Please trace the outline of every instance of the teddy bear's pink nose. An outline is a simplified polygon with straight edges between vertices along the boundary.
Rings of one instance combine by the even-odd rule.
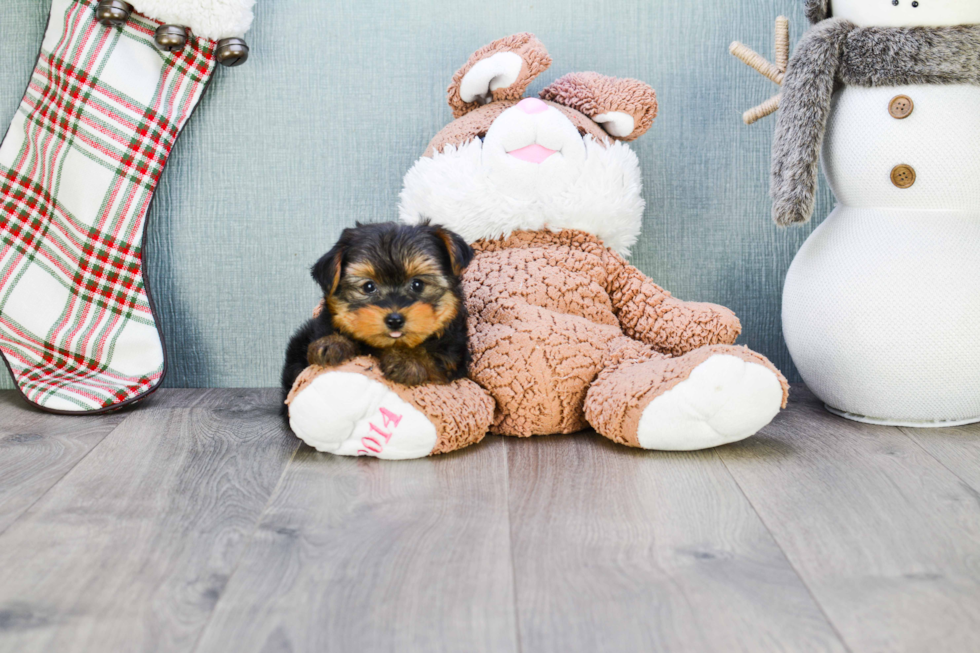
[[[548,110],[548,105],[541,100],[534,98],[525,98],[516,105],[528,114],[533,114]]]

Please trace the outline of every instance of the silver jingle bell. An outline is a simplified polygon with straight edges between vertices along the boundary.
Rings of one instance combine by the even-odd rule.
[[[96,19],[101,23],[108,26],[117,27],[125,24],[128,20],[134,9],[132,5],[122,0],[100,0],[95,11]]]
[[[249,53],[249,47],[243,39],[239,38],[228,38],[218,41],[216,51],[217,62],[226,67],[234,67],[243,64],[248,59]]]

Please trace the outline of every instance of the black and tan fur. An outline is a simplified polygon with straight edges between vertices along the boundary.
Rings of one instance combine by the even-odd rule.
[[[282,377],[283,390],[287,393],[301,372],[309,365],[333,367],[362,354],[376,357],[386,378],[400,384],[446,383],[465,376],[469,360],[461,274],[474,255],[470,247],[455,233],[434,225],[423,224],[415,226],[385,223],[362,225],[344,230],[337,244],[312,267],[312,276],[323,289],[323,310],[295,333],[288,346]],[[405,322],[398,326],[399,317]]]

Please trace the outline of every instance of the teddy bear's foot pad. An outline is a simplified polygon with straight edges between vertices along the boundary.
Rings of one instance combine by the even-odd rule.
[[[394,460],[426,457],[431,453],[437,441],[436,428],[428,418],[386,386],[361,374],[341,372],[331,372],[318,376],[292,400],[290,407],[290,426],[298,437],[317,451],[350,456],[368,456]]]
[[[640,447],[653,450],[688,451],[710,448],[742,440],[756,433],[770,422],[779,411],[783,400],[783,389],[778,376],[768,368],[731,355],[718,354],[712,356],[695,368],[687,379],[655,399],[645,408],[639,422],[637,433]]]

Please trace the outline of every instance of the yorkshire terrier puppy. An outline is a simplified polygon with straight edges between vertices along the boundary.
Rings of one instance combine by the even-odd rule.
[[[344,230],[337,244],[312,267],[312,275],[322,289],[324,299],[320,313],[301,327],[289,341],[282,377],[283,392],[288,393],[300,373],[309,365],[336,366],[359,355],[375,355],[386,379],[409,386],[431,383],[446,383],[465,376],[469,360],[465,304],[463,300],[461,274],[473,257],[473,251],[460,236],[441,227],[424,223],[416,226],[384,223],[361,225]]]

